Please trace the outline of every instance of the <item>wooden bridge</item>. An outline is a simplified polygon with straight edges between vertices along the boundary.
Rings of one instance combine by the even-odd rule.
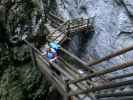
[[[87,62],[83,61],[75,55],[70,52],[62,47],[61,46],[61,51],[66,56],[59,57],[58,63],[50,63],[45,54],[44,56],[40,50],[39,50],[26,40],[24,40],[27,45],[29,45],[30,51],[31,49],[31,54],[33,62],[34,65],[39,67],[40,70],[60,93],[61,94],[62,94],[64,98],[63,100],[117,100],[133,100],[133,78],[129,79],[131,80],[126,79],[133,76],[133,73],[124,74],[111,77],[107,76],[108,74],[131,67],[133,67],[133,60],[127,61],[127,62],[115,65],[112,65],[112,67],[98,71],[93,68],[96,66],[101,67],[99,64],[124,54],[133,50],[133,44],[129,47],[116,51],[98,60],[90,61]],[[76,32],[81,32],[85,31],[86,32],[90,32],[94,31],[93,27],[89,24],[89,19],[83,19],[83,18],[71,20],[65,22],[56,16],[54,15],[50,15],[49,17],[50,21],[46,25],[49,30],[50,34],[47,37],[48,41],[52,41],[56,40],[62,43],[70,36],[73,34],[76,34]],[[75,63],[78,63],[80,67],[86,70],[81,73]],[[47,45],[47,42],[44,47],[44,49]],[[68,61],[69,58],[72,61]]]
[[[78,32],[89,32],[94,31],[94,29],[91,24],[90,21],[90,19],[87,19],[79,18],[66,21],[66,22],[64,21],[60,18],[50,13],[48,17],[49,21],[46,25],[47,29],[49,29],[49,33],[50,33],[47,37],[48,41],[52,41],[56,40],[61,42],[61,43],[67,39],[67,37],[69,37],[77,33]]]

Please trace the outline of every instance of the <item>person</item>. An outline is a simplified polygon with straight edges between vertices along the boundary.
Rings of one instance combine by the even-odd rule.
[[[51,62],[56,62],[57,58],[58,60],[58,55],[56,51],[52,48],[48,48],[47,53],[48,60]]]
[[[57,42],[59,41],[54,41],[49,43],[49,47],[54,49],[58,54],[61,47],[59,43]]]
[[[59,50],[61,46],[59,45],[57,41],[54,41],[49,43],[49,47],[47,51],[47,56],[50,62],[56,62],[59,57]]]
[[[49,61],[52,63],[55,62],[53,63],[58,63],[59,54],[59,50],[61,46],[56,42],[54,41],[55,42],[50,42],[48,45],[49,47],[47,51],[47,56]],[[50,66],[53,71],[59,75],[60,75],[60,72],[54,67],[50,64],[52,66]]]

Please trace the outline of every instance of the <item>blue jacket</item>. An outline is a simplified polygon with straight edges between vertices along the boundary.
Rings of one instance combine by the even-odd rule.
[[[57,53],[54,49],[51,48],[51,51],[47,51],[47,56],[49,60],[53,59]]]
[[[51,42],[49,45],[50,47],[56,50],[56,51],[60,49],[61,46],[59,45],[57,41],[53,41],[55,42]]]

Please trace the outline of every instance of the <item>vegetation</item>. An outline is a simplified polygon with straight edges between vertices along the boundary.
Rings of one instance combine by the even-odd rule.
[[[42,5],[35,4],[41,1],[37,0],[1,0],[0,3],[0,14],[1,12],[0,19],[0,100],[38,100],[45,99],[46,96],[50,85],[45,79],[37,68],[32,65],[32,62],[30,56],[29,50],[28,48],[23,42],[19,41],[15,44],[12,43],[11,38],[17,35],[17,36],[21,36],[25,34],[28,35],[28,39],[30,40],[32,38],[32,42],[35,42],[35,46],[37,44],[43,44],[39,42],[45,42],[45,35],[44,33],[45,27],[43,26],[45,22],[43,20],[39,27],[36,37],[33,37],[34,35],[33,31],[34,29],[33,24],[35,24],[36,25],[39,21],[40,19],[44,20],[42,15],[43,11],[40,6]],[[33,18],[37,18],[34,21]],[[43,38],[43,41],[39,41],[42,40]],[[35,21],[35,23],[32,22]],[[54,8],[49,8],[52,9]]]

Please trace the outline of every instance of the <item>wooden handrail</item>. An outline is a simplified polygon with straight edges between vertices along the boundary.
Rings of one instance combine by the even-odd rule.
[[[127,81],[117,82],[111,83],[104,85],[93,87],[89,89],[86,89],[83,91],[70,92],[68,95],[69,96],[73,96],[81,94],[86,94],[90,92],[94,92],[106,89],[115,88],[123,86],[132,85],[133,84],[133,80],[125,80]]]
[[[120,50],[118,50],[102,58],[98,60],[95,60],[87,64],[87,66],[90,66],[102,63],[104,61],[106,61],[112,58],[120,55],[128,52],[132,50],[133,50],[133,45],[132,45],[128,47]]]
[[[116,76],[114,76],[107,79],[111,81],[114,80],[126,78],[133,77],[133,73],[129,73],[125,74]]]
[[[97,94],[96,97],[99,98],[103,98],[107,97],[105,98],[110,97],[120,97],[129,96],[133,96],[133,91],[129,90],[131,91],[124,91],[113,93],[106,93],[102,94],[104,93],[101,94]]]
[[[54,32],[50,33],[50,36],[55,33],[60,29],[68,23],[66,22],[65,22],[59,26]]]
[[[79,23],[87,21],[88,19],[83,19],[83,18],[75,18],[75,19],[69,20],[65,22],[62,19],[57,16],[51,13],[49,15],[53,17],[53,20],[54,18],[61,21],[61,25],[53,32],[48,37],[50,37],[52,34],[56,33],[58,31],[64,27],[66,29],[67,29],[67,27],[72,25],[72,27],[69,27],[69,28],[75,28],[75,27],[79,27],[79,24],[78,25],[77,24],[73,24],[75,20],[75,22],[78,22]],[[80,25],[80,26],[85,25],[85,24]],[[86,23],[87,24],[87,23]],[[74,26],[73,26],[74,25]]]
[[[76,80],[74,80],[67,83],[69,84],[74,84],[88,79],[91,78],[103,75],[109,73],[117,71],[123,69],[130,67],[133,67],[133,60],[126,62],[122,64],[115,65],[110,68],[100,71],[99,71],[95,73],[90,74],[87,76],[83,78]]]
[[[49,16],[54,17],[51,19],[56,19],[63,23],[64,23],[64,20],[63,20],[57,16],[53,14],[52,14],[50,11]]]

